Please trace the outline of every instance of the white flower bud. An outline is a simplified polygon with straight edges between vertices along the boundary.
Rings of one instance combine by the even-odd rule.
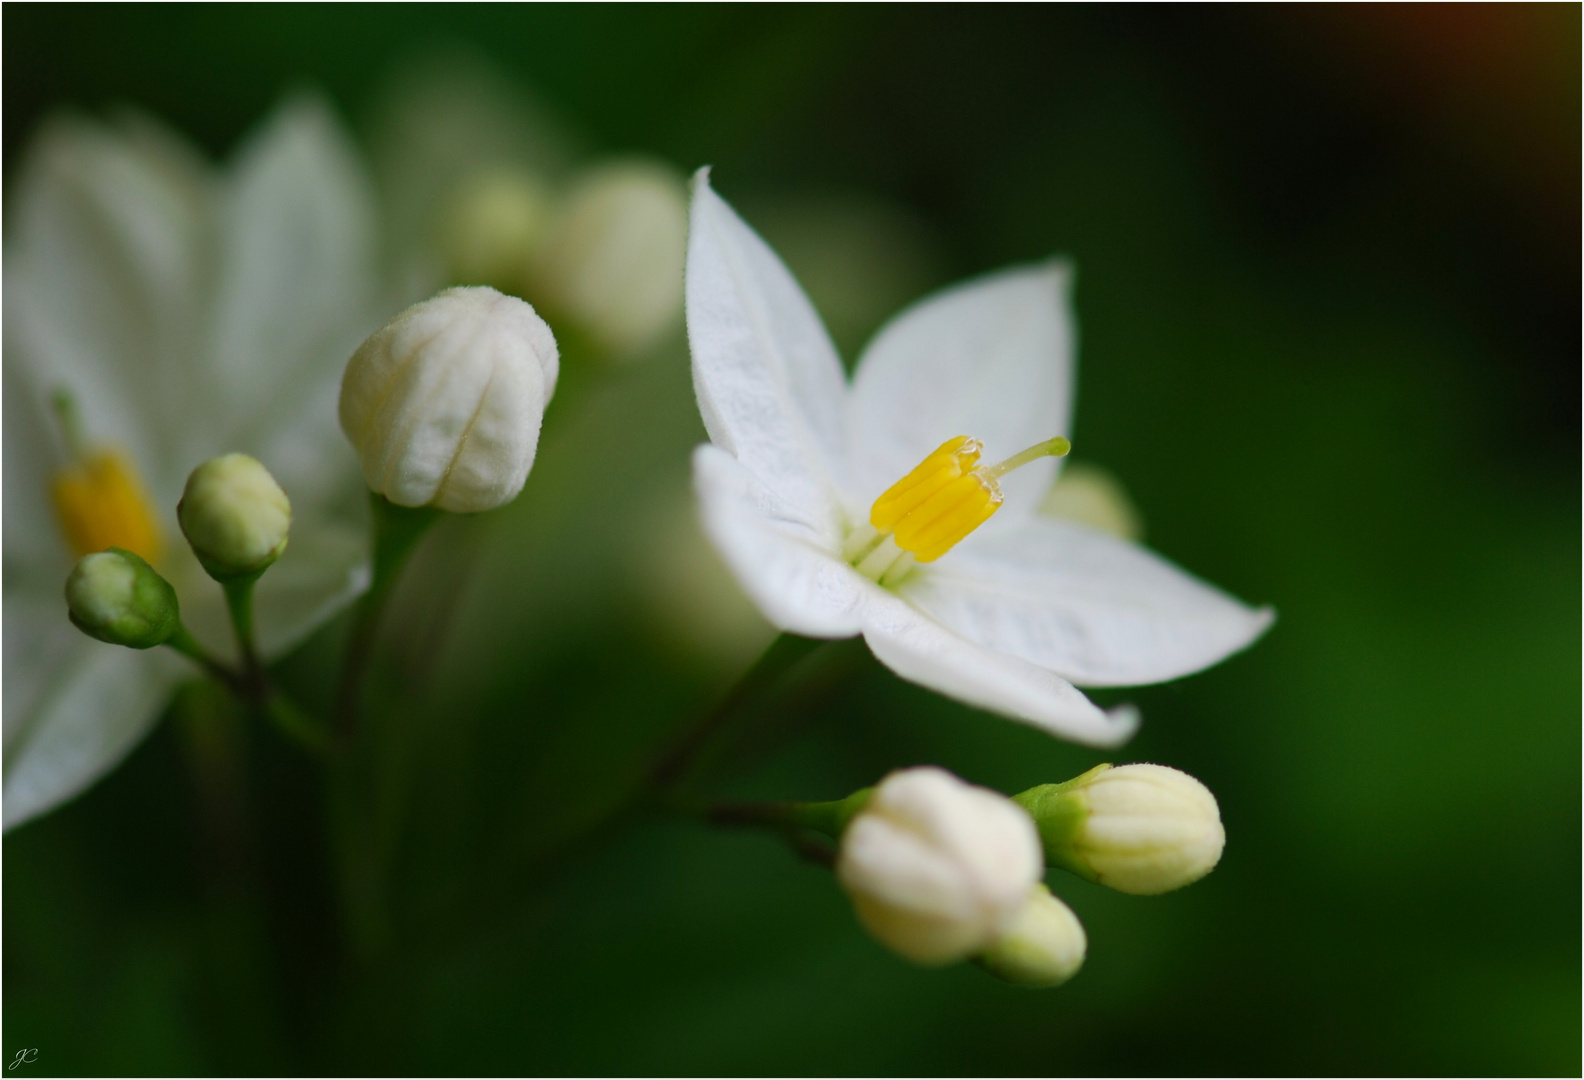
[[[85,633],[101,641],[137,649],[147,649],[166,642],[180,625],[178,601],[174,589],[141,557],[116,547],[106,551],[87,555],[80,559],[66,581],[65,592],[70,620]]]
[[[287,496],[261,462],[245,454],[231,453],[207,461],[191,473],[178,508],[178,523],[201,564],[212,577],[222,581],[253,576],[265,571],[286,548],[291,520],[291,508]]]
[[[340,424],[358,453],[369,488],[401,507],[432,506],[455,513],[479,512],[501,506],[519,494],[534,459],[544,411],[555,389],[559,357],[552,331],[527,303],[484,286],[449,289],[398,314],[357,348],[343,375],[339,408]]]
[[[1038,836],[1027,813],[998,793],[967,784],[941,769],[921,766],[888,775],[842,834],[837,869],[839,880],[853,900],[859,920],[874,937],[909,960],[928,966],[966,959],[990,946],[1016,919],[1042,869]]]
[[[1065,982],[1078,972],[1086,957],[1087,937],[1075,914],[1041,882],[1032,888],[1022,909],[999,939],[975,961],[988,972],[1009,983],[1032,988],[1049,988]]]
[[[545,239],[551,212],[551,196],[542,183],[531,173],[521,169],[497,168],[476,173],[461,183],[447,201],[440,220],[437,240],[452,280],[475,285],[489,285],[510,293],[522,292],[533,253]]]
[[[1087,879],[1126,893],[1151,895],[1167,892],[1199,880],[1216,866],[1226,839],[1215,798],[1202,783],[1181,771],[1155,764],[1133,764],[1116,767],[1102,765],[1066,783],[1040,786],[1015,797],[1036,822],[1048,861]]]
[[[1134,541],[1141,540],[1143,536],[1142,515],[1118,478],[1107,469],[1081,462],[1067,463],[1038,509],[1043,514],[1067,519]]]
[[[532,294],[558,313],[565,313],[605,347],[620,352],[638,349],[673,323],[681,313],[683,290],[682,274],[687,242],[687,203],[683,178],[669,167],[658,162],[637,160],[611,163],[586,172],[566,194],[558,219],[536,260]]]

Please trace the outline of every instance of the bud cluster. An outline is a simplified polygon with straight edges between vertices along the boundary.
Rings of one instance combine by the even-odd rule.
[[[228,596],[240,595],[281,556],[287,545],[292,511],[287,496],[264,466],[247,454],[231,453],[204,462],[190,475],[177,509],[178,522],[196,558],[207,573],[227,588]],[[86,634],[107,643],[143,650],[166,643],[185,645],[176,589],[144,557],[114,545],[82,556],[68,577],[65,588],[69,619]]]
[[[1147,895],[1169,891],[1202,878],[1217,863],[1225,840],[1215,799],[1203,785],[1183,772],[1157,765],[1100,766],[1066,783],[1042,785],[1011,798],[967,784],[941,769],[926,766],[893,772],[877,786],[840,802],[801,806],[789,820],[840,837],[837,877],[852,900],[859,920],[875,939],[909,960],[929,967],[969,959],[1005,982],[1032,987],[1055,986],[1074,976],[1084,961],[1088,940],[1075,914],[1042,882],[1046,862],[1122,892]]]

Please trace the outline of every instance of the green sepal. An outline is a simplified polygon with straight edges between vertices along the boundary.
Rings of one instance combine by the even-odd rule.
[[[1090,881],[1098,881],[1096,874],[1084,861],[1078,839],[1091,812],[1081,789],[1095,777],[1114,766],[1105,762],[1066,782],[1039,785],[1011,797],[1013,801],[1024,808],[1035,822],[1048,864],[1058,867]]]

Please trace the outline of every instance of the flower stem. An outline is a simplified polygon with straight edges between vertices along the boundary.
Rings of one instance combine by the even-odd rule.
[[[224,581],[222,585],[242,663],[242,676],[247,684],[250,696],[261,697],[265,695],[266,679],[257,651],[253,614],[253,597],[258,574],[246,577]]]
[[[682,786],[696,766],[708,743],[740,713],[746,705],[772,687],[792,668],[826,642],[784,633],[776,638],[761,656],[713,710],[682,732],[658,758],[649,772],[648,787],[653,796],[662,797]]]
[[[234,671],[217,660],[202,647],[184,625],[178,624],[177,629],[164,644],[193,660],[209,674],[239,697],[246,697],[246,688],[243,679]]]
[[[334,746],[334,736],[321,722],[315,719],[286,695],[272,688],[260,704],[262,711],[280,732],[300,747],[316,757],[328,757]]]
[[[374,547],[371,585],[356,605],[343,659],[336,702],[337,739],[348,744],[356,735],[360,711],[362,683],[370,661],[381,618],[400,573],[417,542],[441,514],[438,509],[400,507],[377,494],[372,496],[374,523]]]
[[[864,788],[843,799],[823,802],[789,802],[725,803],[712,805],[705,812],[705,818],[713,824],[759,826],[801,829],[819,833],[832,839],[839,839],[851,819],[866,805],[873,793],[873,788]]]
[[[332,736],[323,726],[287,696],[270,685],[262,667],[245,645],[244,656],[254,657],[248,670],[238,673],[209,654],[184,626],[180,626],[165,644],[196,662],[208,674],[227,689],[238,701],[254,706],[289,739],[316,756],[324,756],[332,747]]]

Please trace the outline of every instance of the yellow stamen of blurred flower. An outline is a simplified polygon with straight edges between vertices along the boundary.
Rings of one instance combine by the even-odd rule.
[[[882,583],[894,569],[894,562],[882,568],[872,565],[881,552],[888,549],[883,540],[888,537],[915,562],[927,563],[938,559],[992,516],[1004,501],[998,478],[1040,457],[1065,455],[1070,449],[1069,440],[1059,437],[1039,443],[993,466],[978,465],[982,444],[969,436],[959,436],[944,443],[874,502],[870,518],[875,538],[861,551],[860,570],[880,570]]]
[[[163,538],[152,503],[133,463],[123,451],[111,448],[87,448],[81,436],[74,406],[68,394],[56,394],[55,405],[73,460],[55,473],[51,483],[51,496],[59,524],[76,558],[115,547],[133,552],[152,564],[157,564],[163,551]]]
[[[51,493],[60,526],[77,557],[115,547],[134,552],[152,564],[158,562],[164,543],[147,493],[131,461],[118,450],[96,450],[58,471],[53,479]]]

